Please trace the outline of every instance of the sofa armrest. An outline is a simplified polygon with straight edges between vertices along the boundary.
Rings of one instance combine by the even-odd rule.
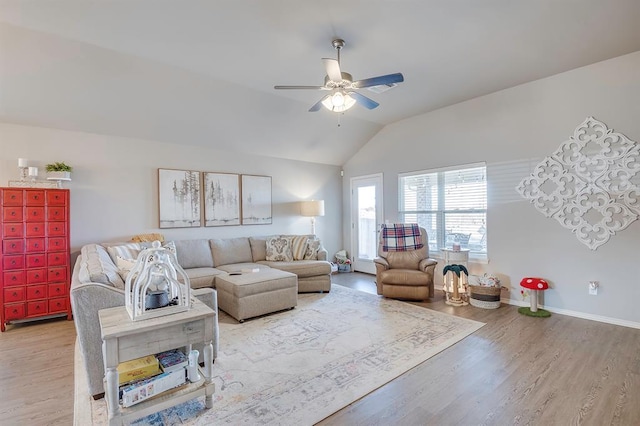
[[[320,260],[327,261],[328,257],[328,252],[324,247],[320,247],[317,254],[317,260]]]
[[[75,278],[72,282],[70,298],[79,347],[84,360],[90,395],[98,395],[104,392],[103,380],[104,374],[104,369],[101,332],[98,315],[98,310],[119,306],[124,306],[125,298],[122,290],[104,284],[91,282],[87,283],[79,283]]]

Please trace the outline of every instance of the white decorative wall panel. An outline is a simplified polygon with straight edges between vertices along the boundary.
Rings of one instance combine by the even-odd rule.
[[[536,166],[532,174],[522,180],[516,189],[522,196],[534,204],[535,208],[548,217],[553,217],[563,226],[571,230],[581,242],[593,250],[607,242],[612,235],[624,229],[640,216],[640,146],[622,134],[614,132],[603,123],[589,116],[585,121],[576,128],[573,135],[552,154]]]

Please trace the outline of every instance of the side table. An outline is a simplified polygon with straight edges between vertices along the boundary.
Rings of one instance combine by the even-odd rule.
[[[131,320],[124,306],[105,309],[98,311],[103,343],[103,356],[105,367],[105,392],[110,426],[119,425],[204,395],[206,408],[211,408],[213,404],[214,385],[212,381],[213,359],[213,343],[216,313],[207,306],[194,298],[192,308],[188,311],[135,322]],[[185,347],[190,350],[192,344],[204,342],[204,355],[205,365],[201,372],[203,377],[200,381],[182,386],[165,392],[126,409],[119,404],[117,367],[119,363],[133,359],[177,348]]]

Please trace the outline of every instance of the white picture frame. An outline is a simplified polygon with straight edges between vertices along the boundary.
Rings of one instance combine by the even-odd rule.
[[[200,171],[164,169],[158,169],[159,216],[159,228],[176,228],[197,227],[201,227],[201,175]]]
[[[242,225],[267,224],[272,224],[272,180],[270,176],[247,175],[241,175],[242,209]]]

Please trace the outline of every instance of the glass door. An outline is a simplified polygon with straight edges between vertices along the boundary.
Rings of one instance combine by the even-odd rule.
[[[351,231],[353,270],[367,273],[375,274],[375,267],[373,260],[377,255],[377,249],[379,230],[383,214],[382,189],[383,179],[382,174],[364,176],[351,178],[351,214],[352,218]]]

